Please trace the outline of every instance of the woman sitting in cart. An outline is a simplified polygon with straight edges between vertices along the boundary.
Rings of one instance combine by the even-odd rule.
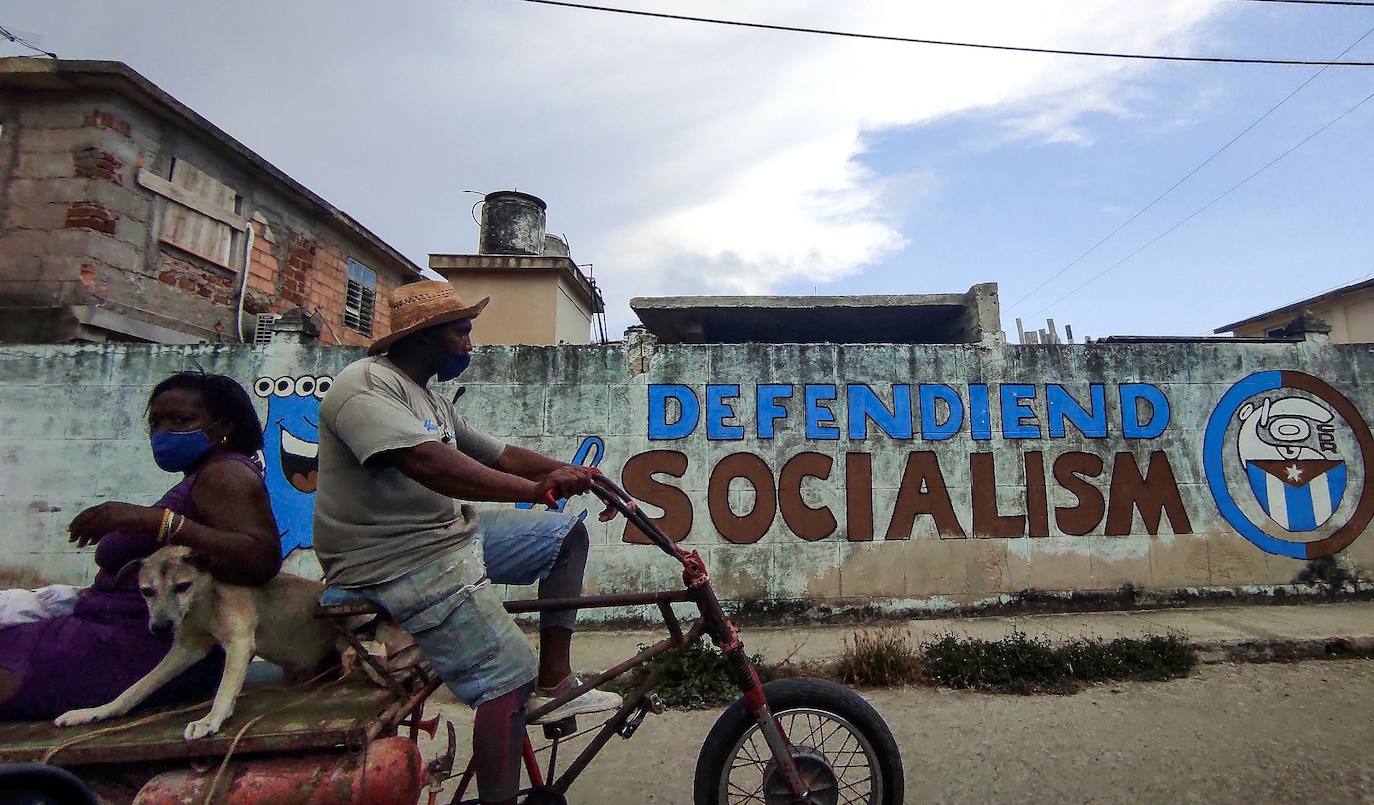
[[[185,371],[161,381],[151,393],[147,411],[153,457],[160,469],[184,475],[153,507],[112,501],[88,508],[73,519],[68,529],[78,548],[94,544],[98,572],[92,585],[71,595],[38,595],[26,590],[0,591],[0,720],[47,720],[71,709],[96,706],[108,702],[153,668],[171,647],[171,635],[155,635],[149,631],[147,608],[137,586],[138,561],[158,550],[160,530],[166,543],[191,547],[217,578],[237,585],[261,585],[275,576],[280,566],[279,534],[256,455],[263,445],[262,427],[247,393],[234,379],[221,375]],[[144,706],[203,700],[214,694],[224,659],[218,650],[158,691]],[[165,510],[182,516],[174,533],[162,528]]]

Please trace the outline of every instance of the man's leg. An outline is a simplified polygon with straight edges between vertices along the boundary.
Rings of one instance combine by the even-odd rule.
[[[555,689],[571,676],[570,645],[577,615],[577,609],[540,612],[540,648],[538,682],[540,688]],[[567,598],[581,596],[589,545],[588,531],[580,521],[568,533],[563,541],[558,555],[548,574],[540,582],[537,596],[541,599]]]
[[[473,731],[473,750],[479,798],[482,803],[515,804],[519,789],[522,746],[525,734],[526,703],[533,689],[533,683],[528,683],[518,689],[505,694],[483,704],[476,709]]]

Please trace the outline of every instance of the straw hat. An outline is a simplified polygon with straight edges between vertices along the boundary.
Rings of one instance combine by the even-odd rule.
[[[473,305],[468,305],[449,282],[424,280],[399,286],[392,292],[389,304],[391,332],[373,342],[367,354],[374,356],[382,353],[398,340],[408,335],[430,327],[466,318],[476,318],[490,301],[490,297],[486,297]]]

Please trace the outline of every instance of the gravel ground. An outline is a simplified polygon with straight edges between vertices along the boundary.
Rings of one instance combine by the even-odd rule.
[[[916,687],[863,692],[890,722],[903,755],[909,803],[1062,802],[1374,802],[1374,661],[1352,660],[1281,664],[1204,666],[1190,678],[1163,683],[1128,683],[1095,687],[1071,696],[1005,696]],[[700,711],[650,716],[630,743],[614,738],[571,790],[571,803],[603,805],[690,804],[692,775],[700,743],[720,711]],[[460,759],[466,757],[470,715],[464,706],[442,706],[460,732]],[[437,751],[437,742],[425,746],[427,757]],[[560,763],[573,756],[562,748]]]

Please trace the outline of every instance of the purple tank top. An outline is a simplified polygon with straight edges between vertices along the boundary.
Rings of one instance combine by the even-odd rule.
[[[133,534],[115,531],[103,536],[98,543],[95,558],[99,571],[90,589],[103,592],[132,591],[137,589],[137,575],[131,572],[120,578],[118,574],[129,562],[149,556],[159,548],[155,533]],[[259,477],[263,477],[263,471],[256,461],[239,453],[226,452],[214,456],[166,492],[153,506],[169,509],[194,521],[200,521],[200,514],[192,499],[192,490],[199,475],[209,464],[222,460],[233,460],[251,467]]]

